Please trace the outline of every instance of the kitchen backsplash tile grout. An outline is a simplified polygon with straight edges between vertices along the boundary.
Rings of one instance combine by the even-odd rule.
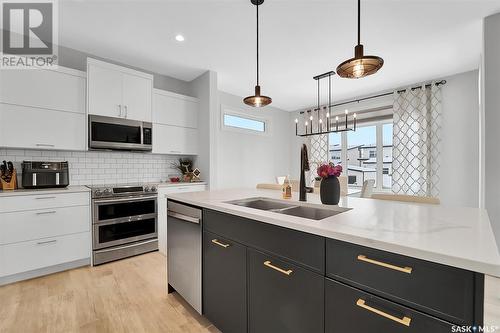
[[[86,185],[112,183],[153,182],[167,181],[168,175],[180,173],[170,165],[174,162],[178,161],[179,156],[166,155],[155,155],[146,153],[101,151],[90,151],[86,152],[70,151],[58,151],[40,150],[20,149],[0,148],[0,161],[4,160],[12,161],[20,177],[21,173],[21,162],[25,160],[64,161],[69,161],[70,185]]]

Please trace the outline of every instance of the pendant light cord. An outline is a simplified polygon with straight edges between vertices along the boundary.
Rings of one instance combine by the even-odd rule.
[[[257,61],[256,60],[257,68],[257,85],[259,85],[259,1],[257,1],[257,3],[256,7],[257,7],[256,13],[257,13],[256,18],[257,26],[256,24],[257,40]]]
[[[362,0],[358,0],[358,45],[362,44],[360,42],[360,1]]]

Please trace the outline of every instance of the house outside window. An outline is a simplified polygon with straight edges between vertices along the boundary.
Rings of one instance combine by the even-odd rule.
[[[334,164],[348,165],[344,169],[344,175],[348,177],[348,186],[352,188],[359,188],[363,186],[364,181],[371,179],[375,180],[375,190],[379,191],[390,190],[392,185],[392,119],[388,119],[383,121],[373,122],[359,126],[355,132],[333,133],[329,135],[329,149],[330,159]]]

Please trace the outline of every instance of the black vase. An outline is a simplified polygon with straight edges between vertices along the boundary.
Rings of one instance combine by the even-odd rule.
[[[337,177],[333,176],[322,179],[320,185],[320,196],[322,204],[331,205],[338,205],[340,198],[340,183]]]

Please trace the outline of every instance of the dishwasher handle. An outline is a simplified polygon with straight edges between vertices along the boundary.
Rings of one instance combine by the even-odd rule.
[[[194,223],[196,224],[200,224],[200,219],[195,217],[190,216],[175,212],[171,210],[167,210],[167,216],[168,216],[181,220],[188,222]]]

